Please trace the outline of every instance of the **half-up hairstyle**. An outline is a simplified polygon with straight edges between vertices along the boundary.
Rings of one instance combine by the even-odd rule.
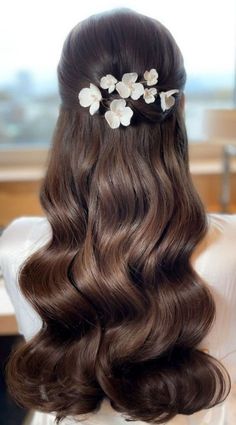
[[[181,100],[186,80],[186,75],[182,55],[170,32],[158,21],[129,9],[123,8],[91,16],[74,27],[66,38],[58,67],[59,90],[61,98],[60,110],[54,133],[45,177],[41,184],[40,201],[52,230],[51,238],[22,264],[19,276],[20,289],[42,319],[42,328],[35,336],[17,346],[11,356],[6,369],[9,391],[17,403],[30,409],[56,413],[57,424],[67,416],[74,416],[98,411],[104,398],[108,398],[113,408],[127,419],[163,424],[178,414],[190,415],[200,410],[212,407],[223,401],[230,391],[230,377],[224,366],[216,359],[198,347],[215,320],[215,302],[207,284],[197,273],[190,262],[194,250],[209,230],[206,212],[193,184],[189,169],[188,143]],[[93,116],[78,101],[78,91],[92,83],[98,87],[102,75],[111,74],[120,81],[124,73],[135,72],[142,78],[144,72],[153,68],[159,72],[158,88],[162,90],[179,89],[174,106],[163,113],[158,97],[154,103],[148,104],[141,98],[137,100],[125,99],[134,111],[130,126],[111,129],[105,120],[103,106]],[[109,95],[109,102],[119,96],[115,91]],[[101,88],[103,97],[107,96],[107,90]]]

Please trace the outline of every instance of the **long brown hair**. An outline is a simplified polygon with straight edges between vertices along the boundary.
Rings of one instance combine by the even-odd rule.
[[[104,397],[109,399],[112,407],[130,420],[140,420],[160,424],[172,419],[177,413],[188,415],[222,402],[231,390],[229,373],[217,359],[199,349],[198,345],[208,332],[215,318],[215,303],[207,284],[195,271],[190,261],[194,249],[208,231],[207,217],[202,203],[193,185],[189,169],[188,143],[181,101],[186,80],[186,74],[181,53],[170,32],[158,21],[129,9],[121,8],[91,16],[74,27],[66,38],[58,67],[58,75],[61,104],[48,162],[47,171],[40,190],[40,201],[52,229],[52,235],[49,241],[30,256],[22,266],[19,281],[21,290],[42,319],[42,328],[31,340],[22,342],[12,354],[6,369],[9,391],[18,404],[45,412],[56,412],[57,423],[65,417],[98,411]],[[163,113],[158,99],[150,105],[143,100],[126,99],[134,111],[130,126],[111,129],[104,118],[103,105],[93,116],[78,103],[78,92],[91,82],[99,87],[101,77],[110,73],[120,80],[125,72],[137,72],[139,76],[154,67],[159,71],[158,89],[163,90],[178,89],[175,105]],[[109,97],[116,98],[118,93],[114,92]],[[101,89],[104,97],[108,91]]]

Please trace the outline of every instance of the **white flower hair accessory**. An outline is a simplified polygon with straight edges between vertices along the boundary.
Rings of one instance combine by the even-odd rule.
[[[130,107],[126,107],[126,101],[123,99],[114,99],[110,104],[110,111],[105,112],[105,118],[108,123],[110,127],[114,129],[120,127],[120,123],[125,126],[129,126],[131,118],[133,114],[133,112],[131,108]]]
[[[97,112],[100,106],[100,102],[102,98],[102,95],[98,87],[91,83],[89,88],[84,88],[80,91],[78,96],[80,103],[81,106],[86,107],[90,106],[90,107],[89,111],[92,116],[95,112]]]
[[[109,95],[115,91],[115,89],[122,99],[115,99],[111,101],[108,109],[105,113],[105,118],[112,129],[118,128],[121,123],[124,127],[130,125],[131,119],[133,115],[133,110],[128,106],[126,106],[126,102],[124,99],[130,98],[134,100],[138,100],[142,97],[146,104],[155,103],[157,94],[160,98],[160,105],[163,112],[172,108],[175,103],[175,98],[173,95],[180,91],[177,89],[173,89],[166,91],[158,91],[156,87],[149,87],[157,84],[159,76],[157,69],[153,68],[145,71],[143,75],[144,80],[137,82],[138,76],[137,72],[124,73],[120,82],[111,74],[107,74],[100,79],[100,87],[108,91]],[[80,105],[84,107],[90,107],[88,112],[92,115],[100,109],[100,102],[109,100],[107,97],[103,98],[100,89],[94,84],[90,83],[90,88],[83,88],[78,95]],[[144,88],[145,83],[149,88]],[[107,109],[106,102],[103,106]]]
[[[161,99],[161,106],[163,111],[164,111],[171,108],[174,104],[175,103],[175,99],[172,95],[178,92],[178,90],[169,90],[171,91],[163,92],[162,92],[159,94]]]
[[[151,89],[146,88],[144,91],[144,93],[143,97],[146,103],[153,103],[155,100],[155,96],[157,93],[157,89],[155,88],[149,88]]]
[[[158,72],[154,68],[149,71],[145,71],[144,75],[144,79],[147,81],[147,85],[149,86],[157,84],[158,78]]]
[[[111,93],[115,90],[117,81],[118,81],[115,77],[110,74],[107,74],[107,75],[101,78],[100,81],[100,86],[104,89],[108,89],[108,92]]]
[[[137,77],[138,79],[138,74],[135,72],[131,73],[127,73],[123,74],[122,81],[117,83],[116,85],[116,89],[122,98],[128,98],[129,96],[134,100],[136,100],[140,98],[144,92],[144,88],[142,84],[140,83],[136,83]]]

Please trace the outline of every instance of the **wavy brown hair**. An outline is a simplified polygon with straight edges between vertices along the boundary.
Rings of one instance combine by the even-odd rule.
[[[53,231],[49,241],[31,255],[21,266],[19,282],[21,290],[42,319],[42,329],[28,341],[21,342],[12,353],[6,369],[9,391],[19,405],[45,412],[55,412],[57,424],[65,417],[98,411],[104,398],[110,400],[111,406],[130,420],[139,420],[161,424],[180,414],[189,415],[222,402],[230,392],[230,375],[219,361],[199,348],[199,344],[208,332],[215,318],[215,302],[207,284],[197,273],[190,262],[194,249],[209,231],[206,212],[193,184],[189,169],[188,143],[181,100],[186,80],[186,74],[181,53],[172,35],[159,21],[125,8],[121,8],[91,16],[74,27],[66,38],[58,67],[58,75],[61,104],[48,161],[46,174],[40,188],[40,201]],[[78,92],[91,82],[99,87],[100,77],[112,73],[119,81],[125,72],[137,72],[140,78],[151,67],[159,71],[158,89],[163,90],[178,89],[175,105],[164,113],[158,100],[149,105],[143,100],[126,99],[134,111],[130,126],[111,129],[104,118],[104,103],[93,116],[78,103]],[[108,99],[106,90],[101,89],[106,104],[118,96],[115,91]]]

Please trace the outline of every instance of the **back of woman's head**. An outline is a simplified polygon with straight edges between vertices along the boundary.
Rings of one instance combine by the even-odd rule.
[[[208,231],[206,213],[192,182],[188,162],[188,145],[183,113],[183,93],[186,77],[182,55],[171,34],[160,22],[128,9],[117,9],[101,14],[91,16],[72,29],[65,42],[58,68],[59,87],[61,104],[46,174],[41,186],[40,200],[52,229],[52,237],[46,244],[31,255],[22,267],[19,282],[22,291],[43,319],[42,329],[30,340],[21,344],[12,355],[7,367],[8,386],[12,396],[22,405],[47,412],[56,412],[58,421],[66,416],[85,414],[99,409],[102,399],[109,398],[112,407],[130,419],[158,423],[164,423],[179,413],[188,415],[221,402],[229,394],[230,378],[222,364],[199,348],[200,343],[211,327],[215,316],[215,304],[208,286],[193,268],[190,260],[196,246]],[[121,98],[115,89],[110,93],[100,86],[101,77],[111,74],[120,82],[124,73],[136,73],[141,81],[145,72],[155,68],[158,72],[157,93],[177,90],[171,107],[163,111],[160,95],[149,105],[142,96],[138,99],[126,98],[126,102],[133,112],[130,124],[111,128],[104,116],[112,100]],[[103,100],[94,114],[80,104],[78,95],[83,88],[89,87],[90,83],[99,87]]]

